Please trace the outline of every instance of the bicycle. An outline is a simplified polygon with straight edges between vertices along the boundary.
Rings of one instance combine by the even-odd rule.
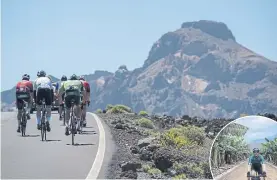
[[[72,136],[72,145],[74,145],[74,137],[76,133],[75,134],[76,130],[76,117],[74,111],[75,100],[73,98],[71,101],[71,106],[70,121],[70,132]]]
[[[261,178],[262,178],[262,180],[265,180],[266,175],[259,175],[258,172],[254,171],[255,173],[254,173],[255,175],[251,175],[246,177],[248,177],[248,180],[261,180]],[[262,177],[263,177],[263,178]]]
[[[45,122],[46,118],[46,109],[45,98],[43,98],[42,103],[42,111],[41,126],[41,137],[43,142],[45,140],[46,142],[46,136],[47,138],[46,133],[46,120]]]
[[[23,137],[27,134],[25,134],[26,132],[27,118],[27,112],[26,114],[27,109],[26,111],[28,105],[28,101],[27,103],[24,99],[23,102],[22,116],[20,125],[22,137]]]
[[[63,120],[63,124],[65,127],[65,108],[64,101],[62,105],[61,108],[62,106],[61,112],[62,110],[61,116]]]

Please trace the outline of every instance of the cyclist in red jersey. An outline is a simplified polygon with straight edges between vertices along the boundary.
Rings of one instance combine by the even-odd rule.
[[[89,107],[90,103],[90,86],[88,82],[86,81],[85,80],[84,76],[82,76],[78,79],[82,82],[85,89],[85,97],[82,98],[85,98],[86,103],[84,104],[83,105],[82,118],[83,116],[83,125],[85,128],[86,124],[86,116],[87,106],[86,108],[87,104]]]
[[[18,82],[16,86],[16,106],[18,110],[17,118],[18,120],[18,127],[17,132],[21,133],[20,132],[20,122],[22,117],[22,111],[24,103],[23,100],[27,102],[28,102],[27,113],[27,117],[29,121],[30,117],[30,112],[32,104],[33,98],[33,85],[31,81],[28,80],[30,80],[30,76],[28,74],[24,74],[22,77],[22,81]]]

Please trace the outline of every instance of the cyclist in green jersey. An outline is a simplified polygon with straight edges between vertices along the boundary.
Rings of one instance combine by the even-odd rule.
[[[60,92],[60,87],[62,86],[65,81],[67,81],[67,78],[64,74],[61,79],[60,86],[59,88],[59,84],[58,87],[59,91],[58,89],[58,93],[59,105],[60,103],[59,108],[59,119],[62,120],[62,108],[64,107],[63,100],[64,102],[64,97],[65,93],[64,92],[60,95],[62,96],[59,96]]]
[[[84,102],[85,104],[85,99],[81,97],[85,96],[84,95],[84,88],[82,83],[74,73],[70,78],[69,80],[65,81],[64,82],[61,86],[60,90],[59,91],[59,96],[62,96],[63,93],[65,93],[65,98],[64,96],[65,104],[65,120],[66,122],[65,135],[69,135],[69,124],[71,104],[71,100],[73,99],[75,100],[75,104],[74,111],[77,118],[78,125],[77,128],[77,132],[80,128],[81,110],[81,100],[83,104]]]
[[[258,148],[254,148],[253,151],[253,156],[252,154],[249,158],[248,165],[248,170],[247,174],[248,178],[250,176],[250,172],[253,170],[259,174],[260,175],[264,175],[264,176],[266,175],[265,168],[265,162],[263,157],[260,153]]]

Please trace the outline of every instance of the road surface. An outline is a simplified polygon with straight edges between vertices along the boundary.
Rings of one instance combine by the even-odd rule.
[[[3,112],[1,116],[1,179],[86,179],[90,173],[90,177],[93,177],[99,173],[102,165],[105,151],[105,139],[103,134],[103,128],[98,128],[98,124],[95,119],[95,115],[87,114],[87,128],[83,128],[85,134],[81,135],[77,134],[75,137],[75,143],[79,143],[73,147],[71,144],[71,136],[65,136],[65,131],[61,121],[59,121],[57,112],[52,112],[51,128],[51,132],[47,133],[48,142],[42,142],[41,139],[40,132],[36,128],[35,114],[31,114],[31,120],[28,120],[26,133],[28,137],[22,137],[21,134],[16,132],[17,127],[16,112]]]
[[[244,163],[237,167],[232,171],[224,176],[218,179],[216,178],[218,180],[247,180],[246,174],[247,172],[247,162]],[[277,168],[273,168],[272,166],[268,165],[266,165],[266,169],[267,175],[266,180],[277,180]]]

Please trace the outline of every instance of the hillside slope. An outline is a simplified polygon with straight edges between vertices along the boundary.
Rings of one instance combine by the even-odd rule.
[[[150,113],[174,115],[180,115],[187,114],[191,116],[201,116],[206,118],[219,117],[235,118],[242,114],[273,113],[277,113],[277,101],[273,101],[277,96],[277,62],[271,61],[239,44],[232,33],[224,23],[203,20],[201,21],[183,23],[180,29],[165,34],[153,45],[143,66],[130,72],[127,67],[122,64],[115,73],[101,71],[92,75],[86,76],[92,87],[91,98],[91,110],[95,110],[98,108],[104,109],[107,104],[124,104],[129,106],[137,112],[141,110],[146,110]],[[7,94],[2,94],[2,100],[7,103],[6,99],[10,99]]]

